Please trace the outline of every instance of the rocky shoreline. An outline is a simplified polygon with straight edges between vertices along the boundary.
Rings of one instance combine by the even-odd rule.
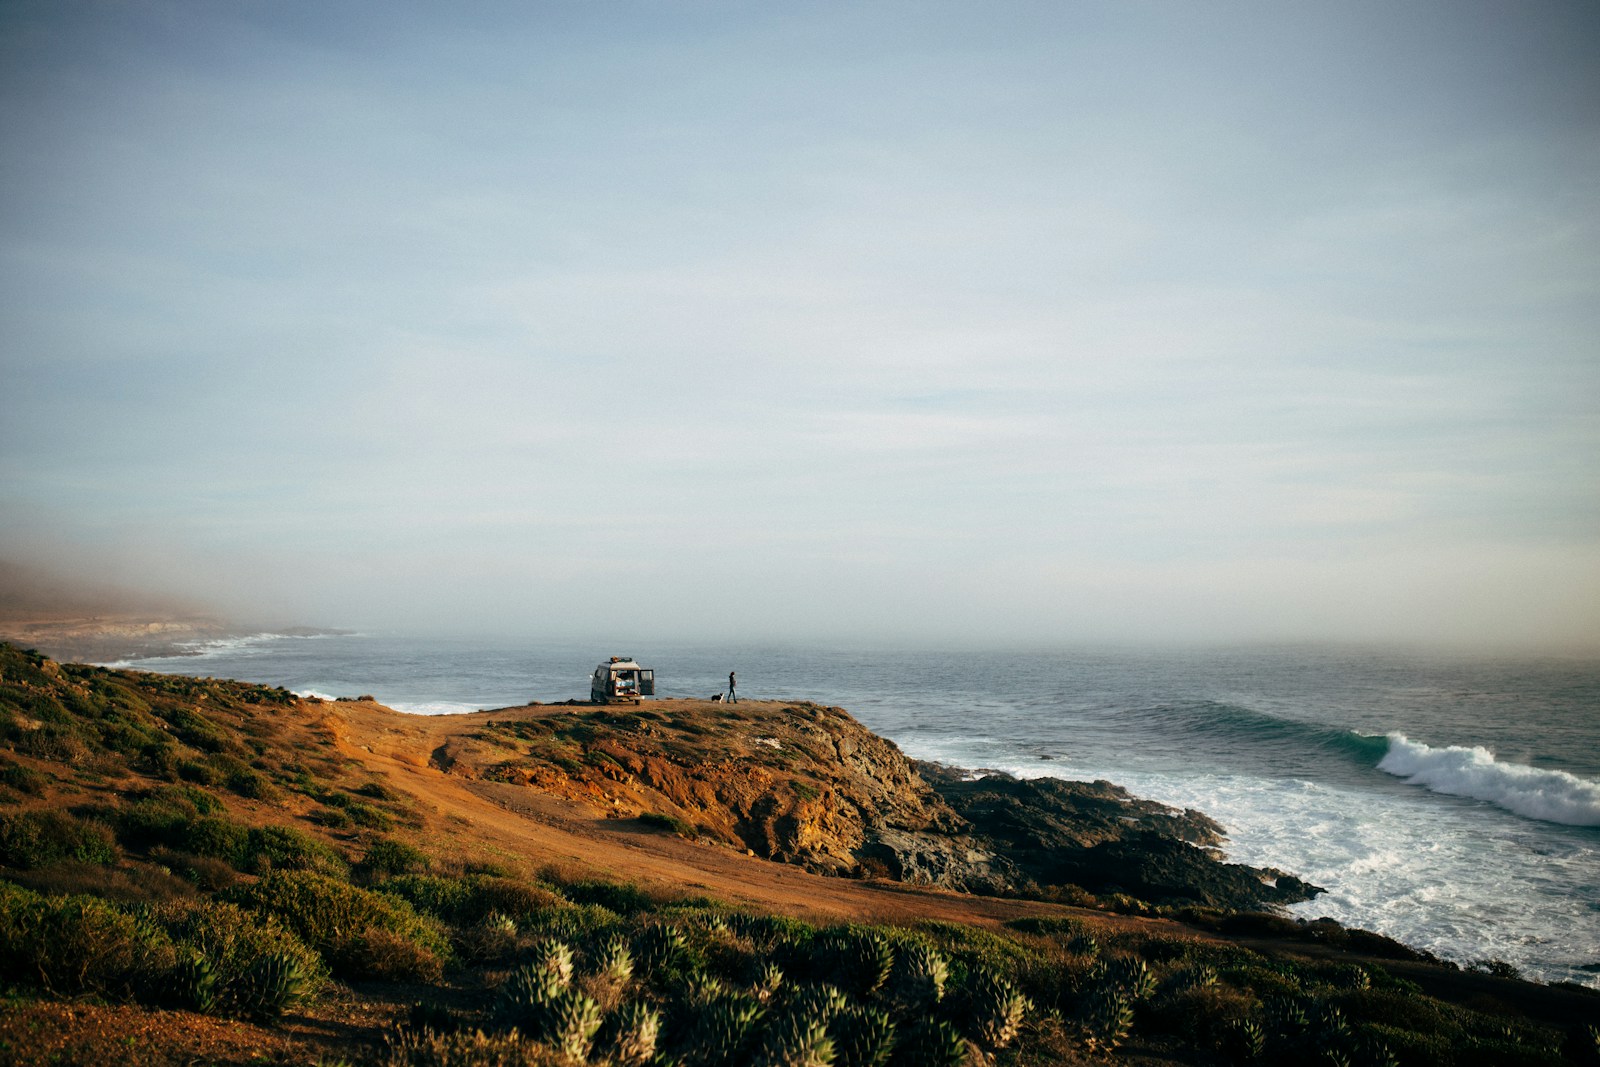
[[[464,717],[475,722],[434,753],[433,766],[451,775],[517,785],[584,803],[612,818],[644,818],[688,836],[833,876],[886,879],[995,895],[1063,899],[1121,895],[1159,906],[1258,910],[1310,899],[1322,890],[1287,873],[1226,862],[1221,851],[1225,830],[1204,814],[1140,799],[1109,782],[1025,781],[995,772],[973,772],[912,760],[839,708],[806,703],[745,702],[733,707],[700,701],[663,700],[636,707],[569,706],[509,708]]]

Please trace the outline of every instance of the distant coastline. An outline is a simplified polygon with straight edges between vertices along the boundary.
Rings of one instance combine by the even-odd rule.
[[[202,655],[211,644],[260,637],[302,638],[345,635],[354,631],[306,626],[250,626],[207,615],[154,615],[143,613],[117,613],[58,615],[31,613],[0,617],[0,640],[36,650],[62,662],[108,663],[132,662],[151,658]]]

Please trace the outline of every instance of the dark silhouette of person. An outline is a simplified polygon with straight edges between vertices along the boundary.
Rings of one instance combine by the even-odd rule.
[[[736,674],[731,671],[729,675],[728,696],[728,703],[737,703],[736,692]]]

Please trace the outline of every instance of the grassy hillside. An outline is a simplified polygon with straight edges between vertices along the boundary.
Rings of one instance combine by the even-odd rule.
[[[756,705],[738,710],[647,705],[639,712],[535,707],[420,723],[366,703],[305,702],[274,688],[65,665],[0,644],[0,1063],[645,1064],[1271,1063],[1526,1064],[1595,1063],[1600,995],[1438,965],[1361,931],[1215,908],[1164,910],[1142,901],[1055,890],[1084,908],[905,886],[856,856],[965,832],[916,781],[882,790],[896,753],[858,740],[848,716]]]

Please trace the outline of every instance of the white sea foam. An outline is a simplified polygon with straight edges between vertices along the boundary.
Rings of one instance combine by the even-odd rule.
[[[431,702],[385,702],[388,706],[397,711],[409,714],[424,715],[441,715],[470,713],[487,709],[496,705],[442,701]]]
[[[981,763],[1023,777],[1108,778],[1146,798],[1202,811],[1220,821],[1229,833],[1224,847],[1229,861],[1287,870],[1328,891],[1313,900],[1292,906],[1291,913],[1308,919],[1323,916],[1392,936],[1405,943],[1465,964],[1493,956],[1545,981],[1573,981],[1600,989],[1600,975],[1579,969],[1600,959],[1600,899],[1592,888],[1600,847],[1570,832],[1554,839],[1540,823],[1511,818],[1464,819],[1461,807],[1437,803],[1422,792],[1409,796],[1342,788],[1298,779],[1274,779],[1235,774],[1151,772],[1075,765],[1071,760],[992,759],[955,737],[941,737],[905,746],[912,756],[970,766]]]
[[[1401,733],[1390,733],[1390,749],[1378,765],[1379,769],[1437,793],[1471,798],[1491,803],[1521,816],[1574,826],[1600,826],[1600,782],[1586,780],[1564,771],[1543,769],[1499,761],[1492,752],[1482,746],[1436,748],[1411,740]]]

